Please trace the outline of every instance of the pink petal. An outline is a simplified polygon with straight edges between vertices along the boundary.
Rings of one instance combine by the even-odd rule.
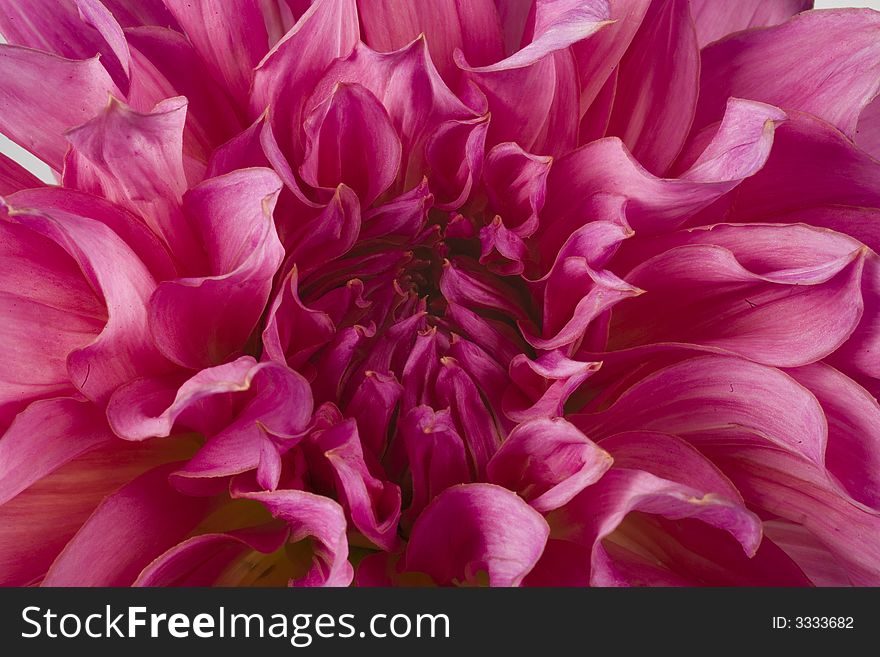
[[[65,131],[90,119],[104,109],[110,94],[118,93],[112,80],[97,58],[75,61],[20,47],[0,45],[0,76],[4,81],[0,95],[0,131],[56,170],[60,172],[67,146],[63,136]]]
[[[53,561],[103,499],[146,470],[168,461],[186,456],[192,449],[188,442],[153,441],[149,443],[135,444],[114,440],[84,453],[42,477],[18,495],[0,506],[0,585],[32,585],[40,582]]]
[[[786,367],[808,364],[835,352],[849,337],[861,320],[863,309],[861,283],[864,260],[863,246],[840,235],[798,226],[723,226],[681,234],[669,240],[685,244],[647,260],[627,275],[626,282],[645,289],[647,293],[614,306],[609,345],[611,349],[663,342],[696,344],[724,349],[765,364]]]
[[[305,159],[300,171],[304,181],[313,187],[332,188],[344,183],[356,192],[364,206],[370,206],[397,178],[401,155],[401,145],[387,113],[375,97],[360,85],[342,85],[336,87],[331,95],[306,118],[304,128],[306,136]]]
[[[352,399],[345,409],[346,415],[354,418],[357,422],[362,443],[378,460],[385,453],[389,432],[393,427],[392,423],[398,402],[403,392],[403,388],[394,375],[367,371],[365,377],[356,390]]]
[[[725,36],[748,28],[773,26],[785,22],[792,16],[802,11],[813,9],[813,0],[740,0],[734,3],[718,3],[713,0],[691,0],[691,9],[701,48]]]
[[[163,0],[101,0],[114,15],[121,25],[125,27],[132,27],[144,25],[153,25],[175,29],[179,27],[174,19],[165,6]]]
[[[43,586],[124,586],[132,583],[144,566],[167,549],[180,541],[204,517],[211,503],[210,498],[185,497],[176,492],[167,482],[168,474],[176,464],[169,464],[146,472],[105,499],[67,545],[52,565],[43,581]]]
[[[249,370],[244,380],[238,386],[239,391],[246,392],[233,419],[218,431],[211,432],[206,443],[183,467],[172,474],[172,482],[183,490],[197,489],[203,480],[230,476],[258,468],[257,477],[261,486],[270,490],[277,487],[280,473],[280,452],[289,450],[301,439],[312,416],[313,404],[311,391],[304,377],[284,366],[274,363],[262,363]],[[172,406],[165,413],[166,417],[181,414],[183,385]],[[186,401],[195,402],[198,398],[193,395]]]
[[[429,502],[443,491],[458,484],[469,483],[472,479],[463,442],[456,429],[448,410],[435,411],[427,406],[417,406],[402,417],[398,430],[400,438],[404,441],[412,480],[412,501],[406,512],[406,518],[417,519]]]
[[[363,41],[375,50],[382,52],[394,51],[410,43],[421,34],[425,34],[432,59],[446,80],[454,80],[456,72],[452,57],[455,50],[460,49],[470,61],[478,65],[490,64],[503,58],[503,48],[500,22],[495,4],[490,0],[449,1],[443,0],[426,0],[416,3],[410,3],[403,0],[358,0],[360,18],[364,28]]]
[[[290,582],[295,586],[348,586],[353,578],[353,569],[348,560],[348,547],[345,516],[341,507],[331,499],[302,491],[283,490],[272,492],[250,492],[238,493],[237,497],[259,501],[277,518],[290,526],[290,541],[295,543],[311,536],[315,541],[315,557],[311,568],[303,578]]]
[[[855,141],[858,146],[876,159],[880,159],[880,94],[874,100],[865,107],[860,115],[857,127],[855,131]]]
[[[548,202],[542,214],[545,222],[570,230],[582,200],[600,192],[628,197],[627,219],[636,231],[657,232],[676,226],[734,188],[762,167],[769,154],[776,123],[783,121],[785,116],[780,110],[766,105],[731,99],[724,121],[694,166],[677,179],[662,179],[652,176],[634,161],[621,142],[615,138],[607,138],[588,144],[557,161],[552,168],[548,185]]]
[[[458,209],[467,201],[479,179],[483,163],[485,141],[489,126],[488,117],[480,117],[475,119],[447,121],[440,126],[428,142],[426,148],[426,165],[431,173],[430,177],[431,189],[438,199],[437,206],[443,209]]]
[[[298,270],[294,268],[284,282],[274,301],[269,307],[266,325],[262,335],[263,346],[266,357],[274,361],[288,364],[291,368],[299,369],[306,365],[306,360],[317,350],[332,339],[335,329],[334,323],[327,313],[307,307],[303,303],[300,298],[298,288],[299,281]]]
[[[483,174],[484,181],[492,210],[503,218],[505,226],[515,230],[521,237],[529,237],[536,227],[534,224],[545,203],[547,179],[551,166],[552,158],[536,156],[526,152],[515,143],[504,143],[496,146],[488,153]]]
[[[602,365],[597,362],[583,362],[569,359],[560,351],[550,351],[531,361],[524,353],[519,355],[510,362],[510,379],[513,385],[508,386],[504,394],[503,408],[506,416],[518,422],[539,418],[562,416],[565,403],[573,392]]]
[[[389,53],[377,53],[360,43],[346,59],[335,62],[327,71],[314,90],[310,103],[313,107],[329,96],[336,84],[359,84],[371,92],[385,108],[401,140],[402,148],[400,178],[403,188],[395,191],[400,193],[417,184],[426,175],[425,150],[429,139],[441,125],[451,121],[468,122],[480,116],[462,102],[445,84],[430,58],[425,37],[420,37],[402,49]]]
[[[253,70],[267,53],[269,45],[266,28],[259,0],[231,0],[218,4],[202,0],[165,0],[165,4],[219,82],[238,100],[245,101],[252,81]]]
[[[880,511],[880,448],[880,405],[869,393],[856,383],[833,368],[821,362],[788,371],[790,375],[812,392],[819,400],[828,421],[829,436],[826,451],[826,464],[829,470],[842,483],[853,498]]]
[[[720,118],[727,99],[731,96],[769,103],[786,109],[808,112],[834,125],[848,136],[853,137],[861,110],[880,92],[880,13],[864,9],[807,12],[781,25],[762,30],[749,30],[707,47],[702,53],[700,98],[694,128],[700,128]],[[835,52],[834,59],[815,57],[815,52]]]
[[[440,585],[476,583],[487,577],[489,586],[518,586],[539,559],[550,531],[544,518],[513,493],[503,488],[489,484],[467,484],[445,489],[420,515],[413,528],[405,554],[406,570],[424,572]]]
[[[500,444],[500,437],[497,425],[490,412],[483,403],[478,390],[473,380],[453,358],[446,357],[440,360],[442,366],[436,380],[435,393],[441,408],[448,407],[455,423],[458,434],[463,438],[470,454],[478,476],[482,477],[488,462]]]
[[[80,268],[89,284],[106,305],[107,321],[97,338],[68,353],[67,363],[70,379],[89,399],[102,402],[120,385],[136,377],[165,371],[168,365],[159,355],[150,340],[145,324],[147,299],[156,287],[154,279],[130,248],[107,226],[91,219],[63,212],[56,217],[51,211],[40,213],[23,210],[13,215],[14,221],[53,241],[64,248]]]
[[[292,129],[300,126],[306,109],[305,105],[319,78],[335,59],[348,55],[358,42],[359,32],[355,0],[320,0],[314,2],[291,30],[270,51],[254,71],[253,91],[251,95],[251,119],[260,115],[270,106],[273,125],[277,139],[284,149],[300,138]]]
[[[141,440],[151,437],[169,435],[177,419],[191,406],[209,403],[212,397],[249,389],[256,363],[252,357],[244,356],[235,361],[203,370],[186,380],[178,374],[162,379],[139,379],[121,388],[115,393],[108,406],[108,419],[116,434],[129,440]],[[219,431],[231,418],[227,403],[226,413],[221,413],[219,408],[204,407],[198,430],[205,433]],[[205,427],[205,420],[211,423]]]
[[[725,220],[731,222],[763,221],[781,213],[822,205],[835,204],[868,207],[880,207],[880,163],[859,149],[843,134],[821,120],[804,113],[790,112],[789,117],[776,131],[772,152],[761,170],[741,184],[736,194],[717,203],[692,220],[692,225],[716,223],[718,216],[725,216]]]
[[[242,130],[243,125],[228,94],[214,79],[194,48],[184,36],[174,30],[155,27],[129,28],[124,32],[132,55],[132,85],[128,100],[133,109],[146,113],[167,97],[186,96],[189,102],[183,137],[184,151],[187,158],[205,162],[214,149]],[[255,166],[264,166],[265,162],[260,161]],[[240,168],[251,165],[243,164]]]
[[[260,318],[269,295],[273,278],[282,260],[283,250],[276,234],[271,214],[282,183],[269,169],[246,169],[208,180],[187,192],[182,210],[204,244],[208,262],[202,276],[162,282],[150,301],[150,328],[159,348],[171,359],[187,367],[198,368],[219,363],[241,351]]]
[[[588,488],[557,513],[566,528],[558,536],[592,548],[590,583],[595,586],[617,586],[643,583],[657,585],[683,584],[695,576],[709,579],[730,577],[732,573],[723,565],[727,561],[749,562],[743,556],[755,556],[761,542],[761,522],[739,502],[683,484],[660,478],[643,471],[615,468],[605,474],[599,482]],[[713,555],[721,564],[701,563],[691,558],[686,547],[672,545],[660,547],[661,537],[647,534],[647,546],[640,544],[637,537],[632,543],[614,533],[633,511],[678,522],[679,531],[697,533],[703,544],[714,543]],[[723,530],[739,543],[740,550],[733,550],[725,543],[723,535],[710,529]],[[632,547],[646,547],[650,552],[653,546],[659,552],[646,559],[632,552]],[[661,520],[658,530],[666,529]],[[645,526],[641,531],[651,531]]]
[[[109,11],[98,0],[33,0],[25,3],[7,0],[0,8],[0,31],[8,43],[49,52],[72,60],[85,60],[100,54],[100,60],[119,89],[127,94],[128,84],[129,54],[121,28]]]
[[[316,451],[320,451],[319,466],[331,473],[337,492],[351,517],[352,523],[369,540],[384,550],[392,551],[398,542],[397,529],[401,505],[401,493],[398,486],[373,475],[367,465],[358,432],[357,424],[352,420],[347,420],[316,433],[310,438]]]
[[[875,538],[880,530],[880,517],[877,512],[860,505],[844,494],[838,485],[830,481],[824,469],[794,453],[745,442],[732,430],[733,437],[719,435],[717,440],[701,444],[700,449],[730,477],[748,503],[761,510],[801,525],[833,553],[837,561],[846,571],[852,584],[859,586],[875,586],[880,580],[880,549]]]
[[[695,112],[699,85],[700,61],[696,32],[690,17],[688,0],[667,0],[652,3],[638,32],[620,62],[614,106],[606,134],[619,136],[637,161],[649,171],[662,175],[674,161],[685,142]]]
[[[749,428],[783,450],[788,450],[813,463],[822,464],[827,440],[827,423],[821,407],[813,395],[781,371],[734,357],[708,355],[692,358],[659,370],[632,386],[608,409],[597,413],[572,416],[573,423],[596,440],[620,431],[637,430],[657,431],[680,435],[706,431],[718,426],[737,426]]]
[[[109,443],[113,437],[100,410],[90,403],[68,398],[58,398],[36,401],[18,414],[0,441],[0,505],[11,499],[46,475],[86,452]]]
[[[487,476],[491,482],[515,491],[540,513],[546,513],[567,503],[585,488],[597,482],[611,466],[612,460],[611,456],[592,442],[573,425],[561,418],[531,420],[518,425],[509,435],[487,466]]]
[[[211,586],[216,584],[218,579],[237,562],[250,556],[255,552],[264,554],[274,552],[286,543],[286,530],[262,529],[232,531],[226,534],[203,534],[186,540],[171,548],[148,565],[138,576],[133,585],[145,587],[172,586]]]
[[[168,99],[147,115],[130,110],[113,99],[99,116],[66,134],[74,149],[68,154],[63,179],[64,185],[100,195],[142,216],[150,228],[169,245],[177,259],[194,258],[199,252],[192,234],[179,216],[179,205],[188,184],[184,168],[182,138],[187,108],[186,98]]]
[[[16,162],[0,152],[0,196],[4,196],[23,189],[40,187],[45,184],[26,169],[21,166]]]

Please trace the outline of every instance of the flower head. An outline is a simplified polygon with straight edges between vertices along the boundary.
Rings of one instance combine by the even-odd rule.
[[[880,163],[880,13],[867,10],[813,11],[805,0],[723,3],[706,0],[233,0],[224,0],[0,2],[0,131],[51,166],[60,184],[42,185],[10,159],[0,159],[0,296],[6,352],[0,370],[0,583],[17,585],[793,585],[880,585]]]

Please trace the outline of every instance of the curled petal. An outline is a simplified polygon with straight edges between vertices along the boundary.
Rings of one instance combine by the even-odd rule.
[[[540,513],[546,513],[567,503],[585,488],[595,483],[611,467],[612,459],[610,455],[591,441],[574,426],[561,418],[530,420],[519,425],[512,431],[487,466],[487,474],[489,481],[515,491]]]
[[[467,484],[449,488],[439,495],[421,514],[415,524],[405,554],[406,570],[424,572],[440,585],[487,583],[491,586],[518,586],[539,559],[549,535],[549,528],[543,517],[515,494],[499,486],[488,484]]]
[[[848,136],[853,138],[860,112],[880,91],[880,14],[866,9],[842,9],[844,10],[806,12],[780,25],[762,30],[750,30],[730,37],[708,47],[701,53],[701,85],[695,127],[700,128],[719,118],[729,97],[747,98],[788,109],[808,112],[834,125]],[[812,57],[813,52],[833,49],[835,54],[832,59]]]
[[[63,136],[66,131],[89,120],[104,109],[110,95],[118,92],[110,76],[101,65],[97,57],[84,60],[70,60],[46,53],[16,46],[0,45],[0,76],[4,81],[0,95],[0,131],[12,140],[44,161],[54,170],[61,171],[67,145]]]
[[[272,220],[272,211],[281,186],[280,180],[269,169],[252,169],[239,171],[206,181],[188,192],[183,205],[184,212],[203,241],[207,255],[206,276],[177,279],[161,283],[150,300],[150,327],[156,343],[169,358],[187,367],[196,368],[214,365],[240,352],[260,318],[269,295],[273,278],[282,261],[283,251]]]
[[[328,498],[302,491],[282,490],[273,492],[240,492],[237,497],[259,501],[277,518],[286,523],[290,529],[290,542],[298,542],[312,536],[318,544],[314,547],[314,559],[311,567],[305,576],[290,583],[295,586],[348,586],[353,578],[353,569],[348,560],[348,549],[345,516],[340,505]]]

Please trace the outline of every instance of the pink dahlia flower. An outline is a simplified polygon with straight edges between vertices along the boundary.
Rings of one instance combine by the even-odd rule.
[[[867,10],[810,11],[810,0],[64,0],[1,0],[0,131],[51,166],[59,184],[45,186],[7,157],[0,160],[0,333],[0,582],[9,585],[880,585],[880,13]]]

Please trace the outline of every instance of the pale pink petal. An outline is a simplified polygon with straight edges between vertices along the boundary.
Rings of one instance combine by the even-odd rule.
[[[781,25],[762,30],[750,30],[723,40],[706,48],[701,55],[701,88],[694,128],[700,128],[720,118],[727,100],[731,96],[769,103],[785,109],[808,112],[834,125],[848,136],[853,137],[861,111],[880,91],[880,13],[866,9],[842,9],[804,13]],[[832,52],[835,57],[815,57],[814,52]]]
[[[795,14],[813,8],[813,0],[737,0],[737,2],[718,2],[714,0],[691,0],[691,11],[699,39],[699,46],[702,47],[729,34],[750,28],[772,26],[786,21]]]
[[[68,130],[90,119],[106,107],[111,94],[118,93],[112,80],[97,58],[76,61],[16,46],[0,45],[0,76],[4,81],[0,93],[0,132],[45,162],[56,171],[60,171],[68,145],[63,135]]]

